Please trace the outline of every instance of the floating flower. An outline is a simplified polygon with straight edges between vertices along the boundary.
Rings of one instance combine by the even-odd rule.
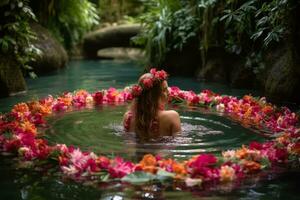
[[[201,180],[203,179],[197,178],[189,178],[189,177],[185,179],[185,183],[188,187],[199,186],[201,185],[203,181]]]
[[[94,100],[96,104],[102,104],[103,102],[103,92],[99,91],[97,92],[92,95]]]
[[[212,107],[239,122],[267,130],[270,134],[275,133],[277,138],[261,143],[254,141],[235,150],[229,150],[222,152],[222,157],[218,160],[216,156],[211,154],[201,154],[193,157],[186,161],[179,162],[171,158],[166,159],[161,157],[148,154],[137,164],[126,161],[119,157],[111,159],[104,156],[98,156],[91,152],[83,152],[77,148],[63,144],[59,144],[52,146],[38,134],[39,127],[45,127],[45,117],[53,112],[70,110],[74,108],[88,108],[94,104],[105,104],[129,101],[133,98],[132,88],[128,87],[121,91],[112,88],[91,94],[83,89],[73,93],[67,92],[56,98],[49,96],[44,99],[15,105],[10,113],[0,116],[0,151],[17,154],[23,163],[30,162],[33,168],[35,161],[53,159],[58,161],[61,171],[64,175],[75,180],[85,181],[98,176],[99,172],[109,173],[110,178],[120,178],[139,170],[155,174],[160,170],[164,170],[173,174],[175,179],[185,180],[186,186],[193,186],[202,184],[208,181],[215,181],[228,182],[245,177],[249,174],[258,172],[271,164],[273,166],[285,164],[299,159],[300,152],[298,116],[286,108],[278,108],[267,103],[264,98],[256,99],[248,94],[241,99],[229,96],[221,96],[206,89],[198,94],[192,91],[184,91],[176,87],[169,87],[169,102],[200,106]],[[145,82],[145,87],[149,87],[157,80],[165,80],[167,76],[165,71],[151,70],[152,78]],[[134,89],[137,95],[145,88],[138,86]]]
[[[258,162],[246,160],[242,160],[242,165],[245,170],[247,173],[251,173],[259,171],[261,169],[261,165]]]
[[[12,110],[12,112],[17,112],[24,113],[29,112],[29,106],[28,108],[27,104],[23,103],[18,103],[20,104],[15,105]]]
[[[221,166],[220,173],[220,181],[225,182],[232,181],[236,178],[235,173],[235,172],[234,168],[231,167],[227,165],[223,166]]]
[[[158,171],[157,164],[158,164],[156,158],[157,157],[155,157],[151,154],[146,154],[137,166],[137,168],[139,168],[143,170],[144,171],[152,173],[156,173],[157,169]]]
[[[134,170],[135,165],[132,162],[124,161],[123,158],[117,157],[111,161],[111,164],[108,169],[110,175],[114,178],[121,178],[128,174],[133,172]]]

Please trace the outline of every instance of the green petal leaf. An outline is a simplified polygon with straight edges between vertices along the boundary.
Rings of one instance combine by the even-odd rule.
[[[133,173],[127,175],[120,180],[127,182],[128,182],[132,184],[141,184],[152,181],[155,179],[155,175],[141,171],[137,171]]]

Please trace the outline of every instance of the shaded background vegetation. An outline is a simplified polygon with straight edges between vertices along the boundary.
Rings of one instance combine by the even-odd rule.
[[[267,75],[273,67],[271,63],[275,55],[274,51],[286,50],[289,54],[284,65],[293,70],[287,71],[287,80],[292,73],[300,74],[297,68],[299,61],[299,43],[297,39],[300,35],[297,23],[299,7],[299,0],[268,0],[264,1],[256,0],[192,0],[188,1],[182,0],[60,0],[2,0],[0,4],[1,13],[0,24],[0,43],[1,57],[8,55],[17,61],[18,65],[34,76],[33,69],[28,65],[39,55],[39,51],[32,42],[36,36],[30,29],[30,23],[36,22],[47,28],[54,37],[70,52],[79,44],[86,33],[104,26],[127,23],[141,23],[143,28],[141,33],[132,39],[133,43],[143,47],[146,53],[146,60],[149,66],[155,66],[168,69],[173,74],[183,74],[195,77],[201,71],[201,78],[208,79],[213,76],[212,81],[219,80],[232,82],[232,71],[248,72],[245,80],[253,79],[258,83],[252,84],[233,84],[234,86],[264,88],[267,83]],[[223,68],[219,69],[219,78],[215,78],[217,73],[212,70],[208,76],[202,69],[211,64],[211,57],[217,57],[216,59]],[[299,82],[296,78],[293,87],[299,86]],[[182,56],[182,61],[176,61],[178,55]],[[178,67],[174,62],[181,63]],[[279,52],[280,56],[285,53]]]

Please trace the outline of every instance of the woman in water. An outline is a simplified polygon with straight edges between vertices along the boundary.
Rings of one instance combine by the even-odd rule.
[[[165,110],[165,106],[168,101],[168,90],[167,75],[165,71],[156,71],[156,69],[151,69],[149,73],[144,74],[139,78],[138,85],[134,85],[132,88],[132,92],[134,99],[132,104],[129,109],[124,115],[123,123],[125,131],[130,132],[135,132],[138,138],[143,140],[147,140],[152,138],[156,138],[162,136],[173,136],[181,132],[181,124],[180,120],[179,115],[176,111],[172,110]]]

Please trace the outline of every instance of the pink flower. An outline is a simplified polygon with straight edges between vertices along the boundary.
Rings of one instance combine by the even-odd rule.
[[[85,167],[86,163],[89,158],[90,157],[82,153],[79,149],[75,149],[74,151],[70,153],[70,162],[79,169],[83,170]]]
[[[85,96],[81,95],[79,96],[77,96],[73,97],[73,105],[78,108],[81,108],[85,106],[86,104],[86,100]]]
[[[156,78],[160,80],[165,80],[167,78],[167,74],[164,70],[160,70],[162,71],[158,71],[155,75],[155,79]]]
[[[128,174],[133,172],[134,170],[135,165],[134,164],[130,162],[125,162],[121,157],[117,157],[112,161],[112,165],[111,165],[108,170],[110,174],[113,178],[121,178]]]
[[[150,71],[151,74],[154,75],[155,75],[157,70],[155,69],[157,68],[151,68]]]
[[[191,163],[191,166],[194,167],[211,166],[216,164],[217,160],[217,159],[214,155],[210,154],[202,154],[200,155],[196,158],[194,162]]]
[[[151,75],[152,74],[154,78],[161,80],[166,80],[167,76],[167,73],[163,70],[158,71],[154,68],[153,67],[150,71]]]
[[[152,78],[146,78],[142,80],[142,84],[145,89],[149,89],[153,86],[153,82]]]
[[[57,112],[58,111],[63,111],[67,110],[68,106],[63,103],[65,102],[60,102],[58,101],[57,103],[53,105],[52,109],[54,109],[52,110]]]
[[[30,114],[29,117],[30,121],[36,125],[45,124],[45,120],[43,119],[43,115],[40,113],[36,113],[34,114]]]
[[[142,90],[142,89],[139,85],[136,85],[132,86],[131,90],[132,88],[132,93],[133,97],[137,97],[141,94]]]
[[[210,154],[202,154],[194,158],[191,159],[193,160],[189,162],[191,163],[188,163],[189,170],[191,174],[192,178],[193,177],[203,176],[206,180],[211,180],[219,177],[219,170],[212,167],[217,163],[217,159],[214,155]]]
[[[119,94],[119,92],[114,88],[110,88],[107,90],[107,94],[105,96],[106,101],[110,103],[117,102],[117,98]]]
[[[99,157],[98,157],[96,162],[101,169],[108,169],[110,164],[110,160],[106,157],[105,156],[101,156]]]

